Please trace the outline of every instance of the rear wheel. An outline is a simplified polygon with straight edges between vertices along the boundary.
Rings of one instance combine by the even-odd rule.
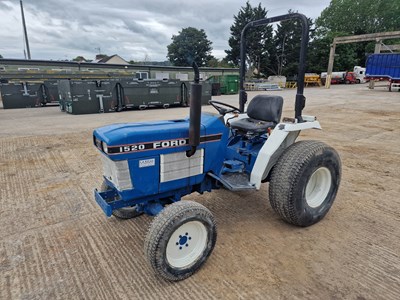
[[[203,206],[195,202],[189,201],[180,201],[166,207],[161,213],[156,216],[151,224],[146,237],[144,247],[144,251],[147,259],[156,274],[168,280],[175,281],[182,280],[190,276],[198,270],[204,264],[211,253],[215,245],[217,234],[215,221],[210,211]]]
[[[137,209],[136,204],[135,206],[125,207],[113,210],[112,214],[116,217],[120,219],[129,219],[137,217],[144,213],[140,212],[138,212]],[[105,191],[109,188],[104,180],[100,188],[100,192]]]
[[[335,150],[322,142],[316,141],[300,141],[290,146],[280,157],[272,172],[269,190],[269,196],[272,207],[283,219],[289,223],[299,226],[309,226],[318,222],[327,214],[335,199],[340,182],[341,172],[341,164],[339,156]]]

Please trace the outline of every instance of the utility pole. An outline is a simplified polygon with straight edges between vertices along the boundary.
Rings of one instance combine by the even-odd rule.
[[[22,0],[20,0],[21,12],[23,26],[25,41],[27,52],[28,58],[30,61],[31,57],[30,51],[28,38],[26,25],[25,20],[23,6]]]

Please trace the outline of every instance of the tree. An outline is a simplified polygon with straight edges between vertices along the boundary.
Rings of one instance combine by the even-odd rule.
[[[203,29],[198,30],[198,29],[191,27],[183,28],[178,35],[173,35],[171,44],[167,46],[168,52],[167,57],[171,63],[175,66],[191,66],[193,59],[199,67],[205,65],[211,58],[212,42],[207,39],[207,35]]]
[[[0,53],[0,59],[3,58],[3,57]]]
[[[350,35],[381,32],[398,30],[400,26],[400,21],[399,17],[400,11],[400,2],[392,0],[339,0],[331,1],[330,5],[322,11],[321,16],[315,21],[318,27],[326,32],[344,33]]]
[[[213,56],[212,56],[209,61],[208,61],[206,66],[208,67],[219,68],[230,68],[235,67],[230,63],[225,59],[225,58],[221,60],[218,59]]]
[[[313,39],[313,32],[311,35],[311,41],[309,44],[307,60],[307,66],[308,64],[307,71],[312,72],[319,74],[322,72],[326,72],[328,64],[330,44],[332,43],[333,37],[330,35]]]
[[[275,54],[274,46],[272,43],[272,31],[273,33],[272,25],[267,25],[248,29],[246,36],[246,49],[247,57],[246,59],[250,69],[255,69],[258,74],[266,72],[266,68],[270,63],[270,58]],[[230,27],[231,35],[229,39],[229,45],[231,49],[225,51],[227,55],[226,60],[236,66],[239,66],[240,62],[240,47],[241,33],[245,25],[251,21],[267,18],[267,10],[261,6],[261,2],[257,7],[252,7],[248,0],[245,6],[241,8],[237,16],[234,16],[234,24]]]
[[[290,76],[295,76],[298,72],[299,55],[301,46],[301,41],[302,31],[301,22],[297,19],[292,19],[290,20],[283,21],[277,25],[274,38],[273,38],[276,50],[276,53],[270,67],[275,74],[279,75]],[[310,28],[312,25],[312,20],[308,18]],[[289,9],[288,14],[295,12]]]
[[[219,62],[220,62],[216,57],[212,56],[211,56],[206,65],[208,67],[212,67],[214,68],[219,67]]]

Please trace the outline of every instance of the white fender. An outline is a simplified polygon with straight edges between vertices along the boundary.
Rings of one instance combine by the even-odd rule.
[[[315,117],[302,116],[306,122],[300,123],[279,123],[272,132],[260,150],[251,173],[250,183],[255,185],[256,189],[260,189],[262,181],[268,176],[268,174],[277,161],[280,156],[287,147],[294,143],[301,130],[308,129],[322,129],[319,122],[315,120]]]

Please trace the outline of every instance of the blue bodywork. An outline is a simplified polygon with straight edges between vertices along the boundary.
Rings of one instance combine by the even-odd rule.
[[[214,114],[203,113],[201,119],[200,143],[196,151],[204,154],[201,173],[174,180],[163,181],[160,177],[162,158],[174,153],[183,153],[191,148],[188,144],[189,130],[189,119],[184,119],[154,122],[115,124],[96,129],[93,134],[93,140],[95,145],[110,163],[127,162],[131,182],[127,184],[132,188],[124,189],[119,189],[114,182],[104,175],[104,179],[108,187],[106,191],[95,191],[95,199],[107,216],[111,216],[113,210],[118,208],[136,205],[138,211],[142,211],[153,216],[161,211],[164,205],[178,201],[184,196],[193,192],[201,193],[220,187],[219,177],[225,173],[233,173],[250,174],[259,151],[267,138],[266,134],[251,138],[245,138],[239,135],[233,135],[229,127],[225,125],[222,117]]]
[[[400,80],[400,53],[388,53],[386,54],[373,54],[368,57],[366,65],[366,76],[370,78],[386,78],[390,80],[396,81]]]

